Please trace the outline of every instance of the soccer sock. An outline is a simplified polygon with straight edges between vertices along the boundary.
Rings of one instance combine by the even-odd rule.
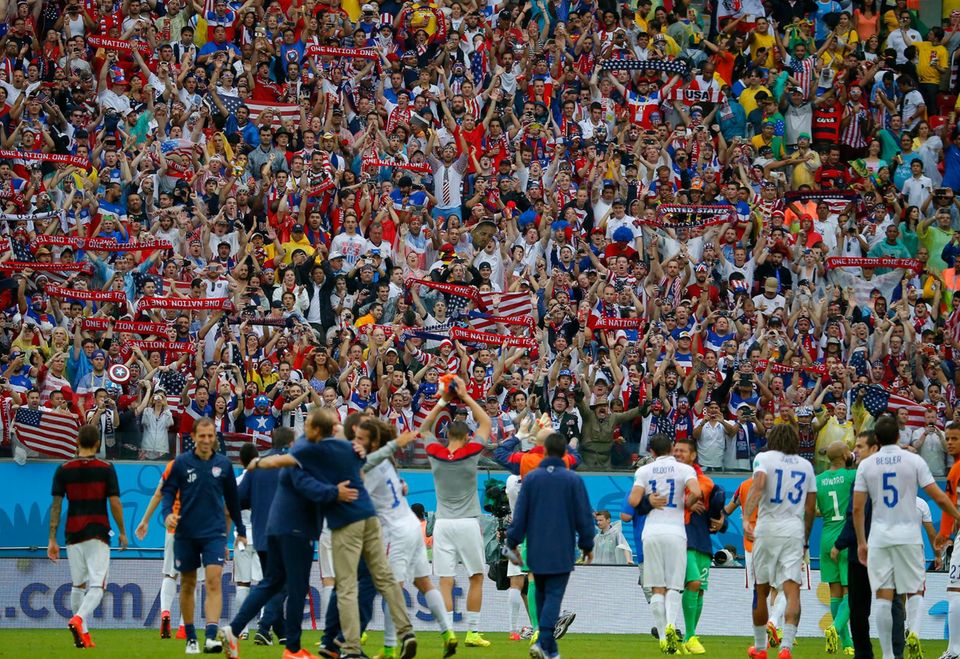
[[[843,647],[852,647],[852,642],[849,629],[849,621],[850,613],[848,596],[844,595],[839,604],[835,618],[834,625],[837,629]]]
[[[704,592],[701,590],[698,594],[697,608],[696,617],[696,623],[698,624],[702,614],[704,603]]]
[[[453,629],[454,618],[454,614],[452,610],[445,610],[444,614],[446,622],[449,628]]]
[[[788,624],[784,624],[783,630],[784,632],[781,647],[787,649],[792,649],[797,632],[797,626],[792,624],[786,623]]]
[[[71,610],[74,615],[78,615],[81,604],[86,591],[83,588],[71,587],[70,600]]]
[[[767,628],[765,624],[760,626],[754,625],[753,629],[755,641],[754,646],[756,650],[764,650],[767,646]]]
[[[659,633],[660,640],[665,638],[666,617],[665,598],[663,594],[656,593],[652,595],[650,605],[653,619]]]
[[[443,597],[438,589],[434,588],[426,593],[424,596],[428,607],[443,632],[453,629],[448,623]]]
[[[830,607],[832,622],[832,626],[837,627],[837,618],[839,606],[840,606],[841,598],[835,597],[830,597]]]
[[[161,612],[165,611],[169,612],[171,609],[177,594],[177,584],[176,579],[168,576],[164,576],[162,582],[160,592],[160,606]]]
[[[685,590],[682,596],[682,605],[684,621],[685,638],[689,638],[696,635],[697,612],[699,596],[699,592],[695,591]]]
[[[949,641],[948,652],[956,654],[960,654],[960,592],[947,591],[948,607],[948,633]]]
[[[395,647],[397,643],[397,638],[396,627],[392,618],[389,612],[385,612],[384,620],[383,639],[383,643],[384,647]]]
[[[912,632],[918,632],[921,623],[923,604],[923,596],[918,594],[906,599],[906,615],[905,624],[907,633]]]
[[[522,596],[519,589],[511,588],[508,591],[509,613],[509,624],[511,632],[520,632],[520,612],[523,607],[523,603]]]
[[[189,640],[191,639],[196,640],[197,636],[196,635],[195,625],[191,622],[192,623],[184,623],[184,628],[187,639]]]
[[[878,640],[881,647],[883,659],[890,659],[894,658],[892,633],[893,629],[892,608],[892,601],[883,599],[876,599],[873,604],[874,618],[877,631]]]
[[[205,640],[211,640],[216,639],[218,634],[219,629],[218,624],[214,623],[207,623],[205,627]]]
[[[681,609],[681,592],[674,590],[667,590],[665,597],[665,606],[666,624],[671,625],[676,625],[677,619]]]
[[[467,624],[467,628],[468,632],[479,632],[479,626],[480,612],[467,611],[466,616]]]
[[[536,608],[536,593],[535,582],[532,575],[528,579],[528,589],[527,593],[528,597],[527,605],[531,625],[534,630],[538,629],[538,616]]]
[[[783,623],[783,617],[786,605],[786,600],[785,596],[782,592],[778,592],[776,597],[770,610],[770,621],[774,622],[774,625],[778,628],[782,627]]]
[[[103,596],[103,590],[102,586],[94,586],[88,585],[79,608],[76,615],[79,615],[83,621],[83,632],[87,632],[87,620],[92,618],[94,612],[101,601]]]
[[[326,620],[326,613],[330,600],[332,594],[334,590],[334,586],[322,586],[320,601],[321,607],[320,620]]]
[[[250,586],[237,586],[236,593],[236,610],[239,611],[250,592]],[[247,632],[247,626],[244,626],[243,632]]]

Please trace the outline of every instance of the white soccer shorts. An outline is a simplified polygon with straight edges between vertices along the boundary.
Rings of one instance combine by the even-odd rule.
[[[163,557],[163,575],[175,578],[179,573],[175,566],[174,547],[174,533],[165,532],[165,539]],[[204,569],[201,565],[197,570],[197,574],[196,578],[198,583],[205,582],[205,573]]]
[[[259,556],[251,544],[246,544],[242,550],[234,549],[234,583],[255,583],[261,581],[263,577]]]
[[[398,582],[409,583],[414,579],[429,576],[431,571],[420,524],[418,522],[385,529],[385,541],[388,561],[395,578]]]
[[[643,588],[664,588],[680,591],[684,590],[687,558],[687,547],[686,538],[673,535],[651,535],[643,541]]]
[[[332,535],[330,529],[325,526],[320,534],[318,545],[318,552],[320,571],[320,575],[322,579],[335,579],[334,565],[332,554]]]
[[[745,570],[746,588],[752,590],[755,586],[756,582],[753,564],[752,551],[745,551],[745,561],[744,559]]]
[[[804,551],[802,538],[786,537],[761,537],[754,540],[752,555],[752,564],[755,583],[769,585],[780,590],[784,582],[791,581],[802,585],[804,569],[803,565]]]
[[[100,540],[92,539],[77,543],[67,545],[67,555],[73,586],[97,586],[104,587],[108,576],[110,553],[109,545]]]
[[[483,573],[485,564],[483,540],[479,522],[476,518],[467,518],[463,519],[436,519],[433,532],[434,544],[433,548],[434,572],[439,577],[455,577],[457,563],[463,563],[468,575]]]
[[[911,544],[886,547],[868,547],[867,570],[871,586],[875,593],[878,589],[893,589],[902,594],[921,593],[924,584],[925,558],[922,544]]]

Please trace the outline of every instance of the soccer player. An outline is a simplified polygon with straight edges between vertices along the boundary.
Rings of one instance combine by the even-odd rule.
[[[250,592],[251,583],[261,581],[263,577],[262,566],[251,535],[250,541],[245,545],[234,544],[234,568],[233,575],[236,586],[236,597],[235,604],[239,611]],[[247,442],[242,445],[239,452],[241,465],[245,468],[254,459],[260,455],[254,443]],[[247,506],[241,505],[241,513],[245,528],[252,530],[251,510],[248,502]],[[240,640],[246,640],[248,636],[248,630],[245,625],[240,635]],[[241,473],[238,479],[238,494],[246,474]]]
[[[390,458],[416,438],[417,433],[409,432],[398,437],[394,426],[376,419],[367,419],[355,428],[355,438],[368,453],[364,473],[364,481],[384,530],[384,541],[389,549],[387,557],[394,576],[402,588],[405,582],[411,579],[440,626],[443,639],[443,657],[450,657],[456,653],[458,641],[448,623],[443,597],[433,586],[430,576],[432,570],[428,560],[419,520],[411,510],[404,494],[406,488]],[[396,629],[391,616],[384,616],[384,657],[395,657]]]
[[[167,639],[171,637],[171,617],[170,610],[177,593],[176,586],[179,572],[175,566],[174,551],[174,531],[165,528],[165,536],[162,573],[163,577],[160,590],[160,598],[161,620],[160,634],[162,639]],[[139,524],[134,533],[141,542],[147,535],[150,520],[162,501],[162,488],[174,464],[171,459],[166,466],[160,480]],[[176,638],[181,640],[186,639],[182,611]],[[197,583],[203,582],[206,577],[202,566],[197,571]],[[179,514],[180,505],[178,496],[173,507],[174,513]]]
[[[920,533],[921,519],[916,503],[918,491],[921,487],[945,513],[960,520],[960,514],[954,504],[936,484],[926,463],[919,455],[905,451],[898,446],[899,428],[895,416],[887,414],[878,419],[874,429],[880,449],[858,465],[853,492],[853,511],[859,559],[866,567],[875,597],[874,620],[884,659],[893,659],[892,618],[892,600],[895,593],[906,595],[906,656],[915,659],[922,657],[918,631],[923,612],[924,550]],[[872,506],[872,521],[868,540],[865,525],[865,510],[868,499]]]
[[[225,506],[237,530],[237,544],[246,545],[246,530],[243,523],[233,466],[226,457],[216,452],[217,441],[215,423],[208,417],[201,417],[194,423],[192,435],[194,450],[177,457],[162,487],[162,511],[167,529],[175,531],[174,542],[175,567],[181,572],[180,605],[185,624],[187,654],[199,654],[200,650],[194,625],[195,591],[198,567],[204,567],[206,592],[205,608],[206,620],[204,652],[217,653],[222,651],[219,622],[222,606],[221,576],[226,549],[227,524]],[[176,514],[173,509],[179,496],[180,512]]]
[[[695,470],[702,497],[694,501],[685,512],[687,547],[687,563],[684,590],[682,596],[685,641],[683,649],[689,654],[698,655],[706,652],[695,632],[702,612],[704,594],[708,588],[709,572],[713,556],[711,534],[723,530],[725,523],[724,507],[725,495],[722,488],[700,470],[697,464],[697,441],[690,439],[680,439],[674,444],[673,455],[678,462],[691,466]]]
[[[483,539],[478,519],[481,513],[477,492],[477,473],[480,456],[490,439],[491,421],[485,410],[469,395],[464,380],[458,377],[452,379],[452,385],[444,390],[443,396],[424,421],[421,427],[430,429],[442,409],[457,395],[470,408],[477,425],[474,437],[477,441],[470,441],[468,425],[454,420],[447,428],[447,447],[437,442],[428,445],[427,452],[435,483],[437,502],[433,555],[435,573],[440,579],[440,587],[446,606],[449,629],[453,626],[453,589],[457,563],[462,562],[470,579],[467,597],[467,632],[464,644],[471,647],[488,647],[492,644],[479,633],[479,625],[485,564]]]
[[[97,458],[101,441],[99,427],[84,424],[79,430],[77,457],[64,463],[57,468],[53,479],[48,548],[47,555],[53,563],[59,561],[60,551],[56,536],[60,522],[63,498],[68,500],[66,535],[67,554],[72,583],[70,602],[73,614],[68,623],[76,648],[95,648],[86,622],[91,618],[102,599],[109,566],[110,552],[109,542],[110,524],[107,514],[107,503],[118,530],[119,549],[126,549],[127,543],[117,478],[114,466]]]
[[[642,535],[644,560],[644,586],[652,589],[651,610],[659,633],[661,651],[670,654],[678,653],[682,647],[674,625],[681,608],[681,593],[684,589],[687,558],[687,537],[684,518],[687,501],[698,501],[702,495],[695,470],[688,465],[680,463],[672,456],[672,440],[664,434],[657,434],[650,439],[648,447],[655,460],[637,469],[629,498],[629,504],[636,508],[648,494],[653,508],[648,515]]]
[[[852,454],[845,442],[837,440],[825,449],[831,467],[817,477],[817,511],[823,522],[820,544],[820,567],[821,581],[828,584],[830,592],[830,606],[833,623],[825,629],[826,653],[835,654],[839,648],[852,648],[852,641],[848,629],[849,609],[847,593],[848,579],[848,557],[846,551],[836,553],[831,551],[845,524],[848,505],[856,472],[848,467],[851,463]]]
[[[941,659],[960,659],[960,552],[954,547],[948,573],[950,577],[947,589],[948,611],[948,632],[949,642],[947,650]],[[960,489],[960,424],[950,422],[945,429],[948,454],[953,457],[954,463],[948,474],[946,494],[956,506]],[[942,544],[952,544],[955,525],[952,517],[942,516],[939,534]]]
[[[748,500],[743,507],[745,533],[754,537],[753,566],[756,583],[753,614],[755,644],[747,652],[752,659],[766,659],[767,629],[768,621],[767,600],[771,586],[783,592],[786,598],[785,622],[779,659],[791,659],[800,616],[800,587],[806,548],[816,509],[816,485],[812,463],[798,455],[799,437],[794,425],[785,424],[774,427],[769,433],[767,450],[754,459],[753,483]],[[758,509],[756,525],[749,520]]]

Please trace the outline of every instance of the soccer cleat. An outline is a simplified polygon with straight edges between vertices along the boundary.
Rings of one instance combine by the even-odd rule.
[[[318,655],[327,659],[339,659],[340,655],[338,650],[334,648],[332,649],[325,646],[320,642],[318,645]]]
[[[539,630],[535,628],[530,636],[530,645],[531,645],[535,644],[538,640],[539,636]]]
[[[223,644],[219,637],[219,631],[218,636],[214,638],[206,638],[203,649],[203,653],[210,654],[219,654],[223,652]]]
[[[178,640],[186,640],[186,634],[184,625],[180,625],[176,633],[175,638]]]
[[[568,611],[563,611],[560,616],[559,616],[555,625],[555,639],[558,640],[564,636],[576,618],[576,613]]]
[[[465,645],[469,647],[489,647],[492,643],[485,639],[480,632],[468,631],[465,638]]]
[[[781,635],[780,631],[772,621],[769,621],[767,625],[767,630],[768,646],[772,648],[778,648],[781,642]]]
[[[666,638],[661,638],[659,642],[661,653],[666,654],[672,654],[668,644]]]
[[[855,656],[855,650],[852,646],[843,648],[843,654],[851,657]],[[960,659],[960,656],[956,655],[950,655],[945,658],[948,659]]]
[[[443,643],[443,657],[446,659],[456,654],[458,643],[457,636],[453,630],[448,630],[442,633]]]
[[[665,639],[668,650],[672,654],[677,653],[680,648],[680,641],[676,630],[672,624],[668,624],[665,629]]]
[[[374,655],[371,659],[392,659],[395,655],[395,647],[390,647],[384,646],[380,653]]]
[[[255,634],[254,639],[254,644],[261,646],[272,646],[273,644],[272,636],[269,631],[265,632],[262,632],[258,630]]]
[[[367,632],[363,632],[361,635],[360,642],[361,646],[365,646],[368,639],[368,635]]]
[[[792,659],[792,653],[790,648],[782,648],[779,652],[778,659]]]
[[[919,637],[916,632],[910,631],[907,635],[904,655],[906,659],[924,659]]]
[[[824,633],[825,635],[825,652],[828,654],[835,654],[839,648],[839,636],[835,627],[831,625],[825,629]]]
[[[511,641],[518,641],[522,640],[522,639],[519,633],[515,632],[511,632],[509,635],[508,640]]]
[[[651,627],[651,629],[650,633],[653,638],[659,640],[659,630],[654,626],[655,627]]]
[[[296,652],[292,652],[286,649],[283,654],[283,659],[318,659],[318,657],[310,653],[305,649],[301,648],[302,649]]]
[[[245,631],[242,632],[238,638],[238,640],[243,641],[249,640],[249,632],[245,630]]]
[[[766,649],[759,650],[752,646],[748,648],[747,655],[749,659],[767,659],[767,654]]]
[[[704,654],[707,652],[699,640],[697,636],[692,636],[682,645],[687,654],[696,655]]]
[[[82,637],[85,648],[96,648],[95,643],[93,642],[89,632],[83,632]]]
[[[81,616],[75,615],[70,618],[68,624],[68,628],[72,634],[75,647],[81,649],[85,647],[83,639],[83,622]]]
[[[521,628],[519,634],[521,639],[525,640],[529,640],[533,636],[534,632],[533,628],[529,626],[525,626]]]
[[[396,656],[400,659],[413,659],[417,653],[417,640],[415,634],[412,632],[408,632],[399,639],[399,647]]]
[[[188,639],[186,645],[185,654],[192,655],[197,655],[201,654],[200,648],[197,639]]]
[[[228,659],[239,659],[239,646],[237,638],[233,632],[231,627],[228,624],[222,631],[224,653]]]
[[[941,659],[960,659],[960,655],[953,653],[947,650],[938,658]],[[843,649],[846,651],[848,648]],[[852,657],[853,653],[850,653]]]
[[[167,639],[171,638],[171,616],[169,611],[163,611],[161,614],[161,618],[160,635],[161,639]]]
[[[538,643],[535,643],[530,646],[529,651],[529,657],[532,659],[547,659],[547,655]]]

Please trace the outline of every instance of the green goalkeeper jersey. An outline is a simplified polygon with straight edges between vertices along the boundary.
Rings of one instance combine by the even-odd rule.
[[[832,546],[842,530],[846,520],[846,515],[856,473],[854,469],[838,469],[823,472],[817,478],[817,486],[816,499],[818,511],[823,521],[823,527],[821,535],[821,545]]]

